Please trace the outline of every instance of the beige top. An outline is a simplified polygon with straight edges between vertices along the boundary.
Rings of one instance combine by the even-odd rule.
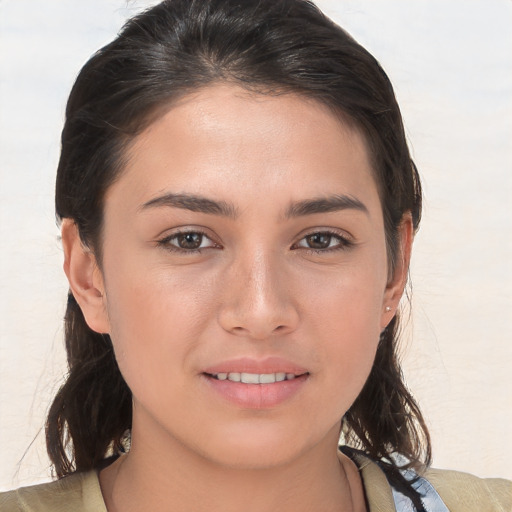
[[[26,487],[0,494],[0,512],[107,512],[101,491],[97,471],[91,471],[84,473],[77,473],[54,482]],[[436,489],[451,512],[512,512],[512,482],[504,479],[483,479],[464,473],[431,469],[424,475]],[[363,456],[356,456],[355,461],[359,468],[370,512],[396,512],[391,488],[384,474],[377,464]]]

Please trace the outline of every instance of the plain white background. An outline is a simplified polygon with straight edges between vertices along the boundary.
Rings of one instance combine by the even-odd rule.
[[[508,0],[322,0],[317,3],[377,57],[395,85],[413,155],[422,175],[425,192],[424,220],[416,240],[411,272],[413,287],[413,313],[403,346],[405,376],[424,410],[433,438],[435,466],[469,471],[482,476],[512,477],[512,378],[512,209],[512,2]],[[62,255],[53,213],[53,189],[66,96],[80,67],[93,52],[112,39],[127,17],[156,2],[115,0],[0,0],[0,485],[1,490],[50,478],[42,429],[47,408],[66,371],[61,326],[67,287],[61,268]]]

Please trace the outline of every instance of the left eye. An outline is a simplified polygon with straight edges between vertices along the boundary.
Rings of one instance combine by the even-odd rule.
[[[348,245],[349,242],[341,236],[333,233],[325,232],[317,232],[306,236],[299,241],[295,246],[315,250],[322,250],[338,248]]]
[[[204,248],[216,246],[204,233],[198,232],[184,232],[172,235],[160,241],[159,244],[172,247],[172,249],[188,251],[192,251]]]

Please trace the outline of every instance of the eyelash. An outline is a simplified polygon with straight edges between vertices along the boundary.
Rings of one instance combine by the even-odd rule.
[[[331,238],[329,245],[332,241],[332,238],[337,239],[337,244],[334,246],[321,249],[317,249],[310,247],[301,247],[306,251],[311,254],[323,254],[330,253],[338,251],[350,249],[355,243],[346,236],[344,236],[338,232],[330,230],[322,230],[318,231],[313,231],[305,235],[296,243],[292,247],[293,251],[302,248],[297,245],[304,240],[309,237],[321,235],[327,236]]]
[[[201,253],[203,249],[216,248],[221,248],[223,247],[211,240],[206,233],[200,230],[185,230],[176,232],[157,241],[158,246],[164,247],[167,251],[176,252],[182,254],[194,254]],[[291,250],[303,249],[312,254],[324,254],[342,250],[346,250],[350,248],[354,245],[353,241],[337,232],[328,230],[314,231],[305,235],[297,242],[292,245]],[[171,243],[172,240],[176,240],[180,236],[185,235],[201,235],[201,245],[206,237],[213,244],[207,247],[199,247],[195,249],[191,249],[181,248]],[[338,243],[333,247],[329,247],[321,249],[316,248],[299,246],[299,243],[306,239],[315,235],[326,236],[330,237],[329,244],[331,244],[332,238],[337,239]]]
[[[214,248],[221,248],[221,246],[212,241],[210,237],[204,232],[195,228],[194,230],[186,230],[178,231],[157,241],[158,246],[164,247],[167,250],[171,252],[176,252],[182,254],[194,254],[201,253],[203,249]],[[207,247],[192,249],[181,248],[171,243],[172,240],[176,240],[180,236],[184,236],[187,235],[199,235],[202,237],[201,244],[204,238],[210,240],[212,244],[211,246]]]

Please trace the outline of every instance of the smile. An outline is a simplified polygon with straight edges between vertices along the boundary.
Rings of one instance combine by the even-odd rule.
[[[232,372],[228,373],[220,373],[209,375],[212,377],[222,381],[227,380],[234,382],[240,382],[246,384],[270,384],[287,380],[294,380],[297,376],[293,373],[286,373],[282,372],[274,373],[264,373],[260,374],[256,373],[248,373],[244,372],[240,373],[236,372]]]
[[[274,408],[291,399],[298,394],[308,381],[310,376],[310,372],[298,373],[279,372],[269,373],[233,372],[203,372],[210,389],[218,396],[238,407],[245,409],[265,409]]]

